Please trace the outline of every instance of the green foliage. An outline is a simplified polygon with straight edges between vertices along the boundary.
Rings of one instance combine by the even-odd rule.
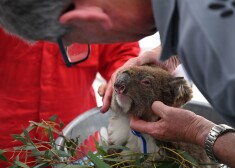
[[[94,154],[92,153],[94,152],[89,151],[88,154],[88,156],[95,165],[101,168],[110,168],[112,167],[107,164]]]
[[[190,163],[190,164],[195,166],[196,167],[200,166],[199,165],[195,159],[190,155],[186,152],[181,150],[176,150],[176,151],[179,155]]]
[[[7,151],[3,150],[0,150],[0,160],[7,161],[7,159],[4,155],[4,153]]]
[[[37,168],[41,168],[49,166],[53,166],[57,168],[91,168],[96,167],[105,168],[109,168],[113,167],[117,168],[121,167],[126,168],[134,167],[139,168],[186,168],[190,166],[198,167],[198,163],[187,153],[183,151],[170,149],[159,144],[160,148],[158,153],[150,153],[146,155],[139,153],[130,152],[128,148],[124,146],[107,146],[103,144],[99,144],[95,139],[96,154],[90,151],[86,154],[80,148],[79,136],[74,139],[69,139],[64,136],[61,131],[63,124],[61,121],[57,121],[57,116],[52,116],[49,121],[36,122],[30,121],[30,124],[28,128],[24,129],[22,134],[12,136],[15,140],[22,143],[22,145],[10,149],[0,150],[0,160],[6,161],[11,163],[10,168],[30,168],[28,167]],[[30,136],[30,131],[42,131],[45,136],[46,134],[48,140],[35,138]],[[64,139],[64,146],[57,146],[55,140],[58,135]],[[13,152],[14,161],[8,161],[4,154],[6,152]],[[113,149],[117,151],[123,151],[123,154],[118,153],[108,154],[108,149]],[[161,153],[165,153],[163,157]],[[34,160],[31,159],[33,156]]]

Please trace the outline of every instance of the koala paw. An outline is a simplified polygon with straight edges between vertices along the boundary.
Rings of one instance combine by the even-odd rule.
[[[122,145],[127,141],[128,135],[130,131],[129,120],[126,116],[119,115],[118,117],[116,116],[111,118],[109,122],[108,129],[108,144],[111,145]]]

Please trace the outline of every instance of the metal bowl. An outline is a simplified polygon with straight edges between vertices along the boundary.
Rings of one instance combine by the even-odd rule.
[[[111,115],[111,112],[109,111],[105,113],[104,114],[100,112],[100,107],[97,107],[87,111],[81,115],[77,117],[72,121],[62,130],[65,137],[66,136],[68,138],[73,139],[79,136],[79,141],[82,142],[86,140],[91,135],[93,135],[103,127],[107,128],[108,124],[108,120]],[[56,144],[59,146],[63,146],[64,141],[63,138],[60,137],[56,139]]]
[[[104,114],[100,112],[100,108],[98,107],[90,110],[77,117],[63,129],[63,131],[64,135],[68,138],[75,138],[79,136],[80,138],[80,142],[82,142],[86,140],[91,135],[93,135],[103,127],[107,128],[108,122],[108,120],[111,114],[110,110]],[[208,103],[204,103],[196,101],[191,101],[185,105],[184,108],[192,111],[199,115],[200,115],[218,124],[223,123],[228,124],[223,118],[219,116],[219,115]],[[56,145],[57,143],[59,147],[63,145],[63,139],[59,137],[56,141]]]

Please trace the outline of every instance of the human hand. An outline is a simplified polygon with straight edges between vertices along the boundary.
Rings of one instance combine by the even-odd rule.
[[[153,122],[147,122],[131,116],[131,120],[130,124],[131,128],[137,131],[149,134],[153,137],[158,140],[167,141],[182,141],[197,144],[203,148],[206,137],[210,130],[215,124],[200,116],[188,110],[177,108],[172,107],[164,105],[162,102],[157,101],[153,103],[152,108],[153,112],[157,115],[160,116],[160,120]]]
[[[102,85],[99,87],[98,92],[101,97],[103,97],[103,105],[100,110],[100,111],[104,113],[104,112],[108,111],[109,107],[110,107],[113,90],[113,85],[115,81],[117,74],[118,71],[124,68],[126,68],[132,66],[138,66],[146,64],[150,64],[163,65],[167,71],[168,70],[171,74],[173,72],[180,63],[178,57],[174,56],[170,58],[164,62],[163,63],[159,61],[159,59],[161,51],[161,46],[159,46],[149,51],[146,51],[141,54],[137,57],[129,59],[123,66],[119,68],[113,73],[109,82],[107,83],[109,84]]]
[[[102,98],[103,96],[103,105],[100,110],[100,111],[104,113],[104,112],[108,111],[109,107],[111,103],[111,101],[113,90],[113,85],[115,81],[117,74],[118,71],[124,68],[126,68],[132,66],[137,66],[142,65],[148,63],[156,63],[156,57],[153,55],[146,57],[137,57],[129,59],[126,63],[115,71],[112,75],[108,83],[107,84],[103,84],[99,87],[98,92],[98,93]]]
[[[148,51],[144,52],[137,57],[129,59],[126,63],[115,71],[112,75],[108,83],[106,84],[101,85],[98,90],[99,95],[102,97],[103,97],[103,105],[100,110],[100,111],[104,113],[104,112],[108,111],[109,107],[110,107],[113,90],[113,85],[115,81],[117,74],[118,71],[124,68],[126,68],[132,66],[139,66],[145,64],[151,63],[152,64],[160,64],[158,60],[158,59],[160,55],[161,49],[160,45],[153,50]]]

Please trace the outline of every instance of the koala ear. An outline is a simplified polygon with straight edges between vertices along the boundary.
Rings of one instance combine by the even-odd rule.
[[[192,96],[192,90],[188,83],[187,82],[183,77],[176,77],[171,80],[169,84],[170,84],[170,88],[171,87],[174,94],[174,99],[173,104],[172,106],[176,107],[180,107],[186,103],[187,102],[191,100]]]

